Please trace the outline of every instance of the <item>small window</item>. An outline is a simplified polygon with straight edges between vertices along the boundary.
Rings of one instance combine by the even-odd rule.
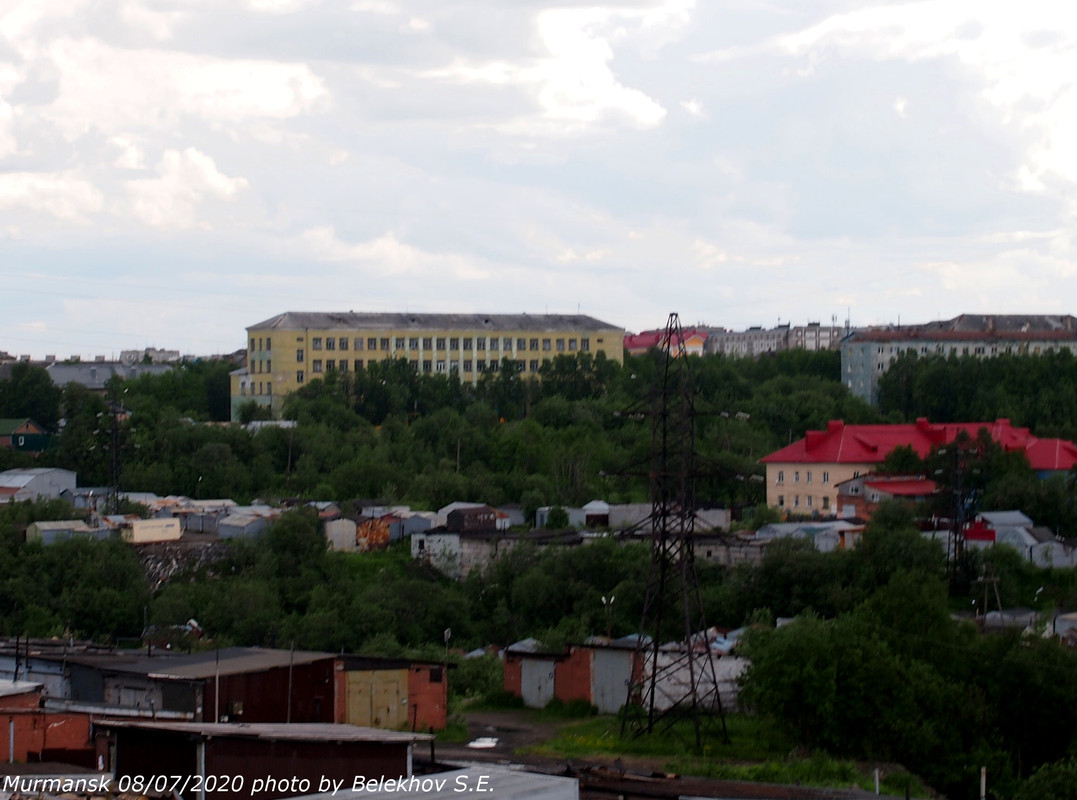
[[[271,350],[271,338],[267,337],[265,341],[265,348],[267,351]]]
[[[516,350],[523,351],[527,349],[527,344],[526,339],[522,338],[516,338]]]
[[[296,374],[296,379],[297,383],[304,383],[304,370],[298,370]]]
[[[359,359],[355,359],[353,368],[355,372],[360,372],[363,368],[363,360]]]
[[[424,350],[428,350],[432,349],[432,345],[433,339],[430,337],[424,337],[422,341],[422,346]]]
[[[459,351],[459,338],[455,337],[451,337],[449,341],[449,349],[452,351]]]
[[[409,350],[415,350],[419,349],[419,337],[410,337],[408,341],[408,346]]]
[[[422,371],[425,373],[430,373],[432,370],[432,360],[423,360],[422,365]]]
[[[339,362],[338,369],[342,372],[348,372],[348,361],[345,359],[341,359]]]
[[[390,340],[387,336],[380,339],[380,349],[383,351],[390,351]]]
[[[336,339],[330,337],[326,339],[325,346],[326,350],[336,350]]]
[[[336,363],[335,359],[328,359],[326,362],[326,369],[331,371],[336,369]]]
[[[323,363],[321,359],[317,359],[312,361],[312,373],[321,373],[323,370]]]
[[[547,338],[542,340],[542,351],[550,351],[552,348],[552,340]]]
[[[559,352],[564,352],[566,348],[566,340],[562,338],[558,338],[556,341],[556,350]]]
[[[438,360],[436,363],[436,373],[444,373],[446,370],[446,362],[443,360]]]
[[[464,337],[463,340],[463,350],[468,351],[472,350],[472,344],[473,342],[471,337]]]
[[[478,351],[486,351],[486,337],[477,337],[475,341],[476,341],[475,349]]]
[[[436,340],[436,346],[437,350],[441,350],[441,351],[445,350],[446,346],[446,339],[443,337],[438,337]]]
[[[806,483],[811,484],[812,482],[812,472],[807,470],[806,475]]]
[[[590,342],[589,338],[581,338],[580,343],[581,351],[588,352],[590,349]]]
[[[778,484],[784,484],[784,471],[780,469],[777,473],[777,477],[776,482]]]
[[[349,349],[349,342],[348,338],[342,337],[339,340],[339,350],[345,351]]]
[[[536,337],[532,339],[530,339],[529,348],[532,351],[539,351],[539,341]]]
[[[568,340],[568,348],[571,353],[577,350],[577,340],[573,338]]]
[[[404,337],[395,337],[395,349],[399,350],[403,350],[405,345],[405,341]]]
[[[373,337],[367,338],[367,350],[373,351],[377,349],[377,339]]]
[[[529,365],[529,372],[539,372],[539,360],[530,360]]]
[[[828,471],[823,471],[822,476],[822,480],[823,484],[829,484],[829,475]]]
[[[297,363],[304,363],[304,349],[297,349],[296,354],[296,359]]]
[[[360,337],[356,337],[354,340],[354,350],[359,351],[364,350],[364,339]]]
[[[780,507],[784,507],[785,503],[785,500],[784,495],[779,495],[777,499],[777,505]]]
[[[799,483],[800,481],[800,472],[795,470],[794,475],[794,483]]]
[[[315,350],[322,350],[322,337],[313,337],[312,340],[312,348]]]

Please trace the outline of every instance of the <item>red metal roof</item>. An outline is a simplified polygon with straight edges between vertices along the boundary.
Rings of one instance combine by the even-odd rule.
[[[645,331],[638,334],[631,334],[625,335],[623,343],[624,348],[631,353],[644,353],[652,347],[664,347],[665,330],[654,330],[652,331]],[[705,339],[707,335],[705,331],[699,331],[695,329],[682,330],[683,339],[686,343],[693,338],[698,337]],[[671,338],[671,346],[674,350],[679,347],[682,339],[675,334]]]
[[[883,425],[847,425],[841,420],[830,420],[825,431],[808,431],[804,438],[761,459],[761,463],[879,463],[898,446],[910,446],[922,458],[934,449],[953,441],[961,431],[975,438],[981,429],[986,429],[991,438],[1007,451],[1023,451],[1033,469],[1039,471],[1070,470],[1077,462],[1077,444],[1057,439],[1036,439],[1027,428],[1013,427],[1008,419],[999,419],[994,422],[932,424],[924,417],[911,424]]]
[[[873,489],[895,496],[920,496],[933,494],[937,490],[937,485],[934,481],[926,479],[905,480],[903,479],[882,479],[865,481],[865,485]]]

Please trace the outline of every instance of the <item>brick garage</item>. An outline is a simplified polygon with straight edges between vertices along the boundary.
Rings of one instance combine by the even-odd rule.
[[[16,681],[0,690],[0,756],[6,759],[12,757],[19,762],[57,761],[88,767],[94,766],[94,751],[90,735],[91,719],[90,714],[47,711],[41,708],[41,685]]]
[[[338,656],[335,669],[335,689],[334,718],[336,722],[396,729],[423,730],[443,730],[447,721],[447,684],[444,665],[439,663],[359,656]]]

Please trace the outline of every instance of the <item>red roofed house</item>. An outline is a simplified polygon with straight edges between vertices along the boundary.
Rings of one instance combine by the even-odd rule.
[[[982,428],[1007,452],[1020,451],[1026,455],[1033,470],[1041,475],[1071,469],[1077,462],[1077,445],[1066,440],[1036,438],[1025,428],[1014,428],[1006,418],[991,422],[932,424],[924,417],[911,424],[847,425],[841,420],[830,420],[825,431],[808,431],[804,438],[761,459],[766,466],[767,505],[802,514],[837,515],[838,484],[873,472],[891,451],[900,446],[909,446],[922,458],[933,450],[951,442],[963,431],[974,439]]]
[[[654,330],[633,334],[625,335],[623,345],[626,352],[632,355],[638,355],[646,353],[652,348],[663,348],[665,343],[665,330]],[[682,343],[687,355],[703,355],[707,332],[691,329],[682,332],[682,337],[673,336],[671,343],[671,350],[676,352]]]
[[[895,499],[914,504],[925,501],[937,492],[937,486],[934,481],[918,476],[886,475],[867,474],[838,483],[837,515],[844,518],[857,518],[865,521],[870,519],[878,508],[879,504],[887,500]]]

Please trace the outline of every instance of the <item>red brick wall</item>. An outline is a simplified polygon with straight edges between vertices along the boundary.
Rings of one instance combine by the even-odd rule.
[[[522,697],[522,672],[521,661],[519,657],[507,653],[504,658],[504,687],[505,691],[510,693],[517,697]]]
[[[444,667],[439,665],[412,665],[408,670],[408,701],[407,728],[422,732],[430,729],[441,730],[447,726],[447,698],[448,688]],[[335,667],[334,678],[334,723],[348,723],[348,674],[343,663],[338,661]],[[433,681],[436,672],[440,672],[441,678],[440,682]]]
[[[41,751],[82,751],[86,764],[93,760],[93,745],[90,738],[91,719],[90,714],[49,712],[37,708],[36,697],[33,707],[17,708],[6,702],[12,698],[5,698],[5,708],[0,708],[0,758],[6,761],[10,751],[9,733],[14,722],[14,756],[16,761],[24,762],[41,760]]]
[[[571,649],[570,653],[567,659],[557,662],[555,666],[555,697],[563,702],[568,702],[572,700],[584,700],[588,703],[592,702],[591,692],[592,654],[591,649],[576,647]]]
[[[447,723],[447,703],[448,677],[443,666],[425,665],[413,665],[409,670],[408,676],[409,728],[417,731],[440,730],[445,728]],[[440,675],[441,680],[436,682],[431,679]]]

